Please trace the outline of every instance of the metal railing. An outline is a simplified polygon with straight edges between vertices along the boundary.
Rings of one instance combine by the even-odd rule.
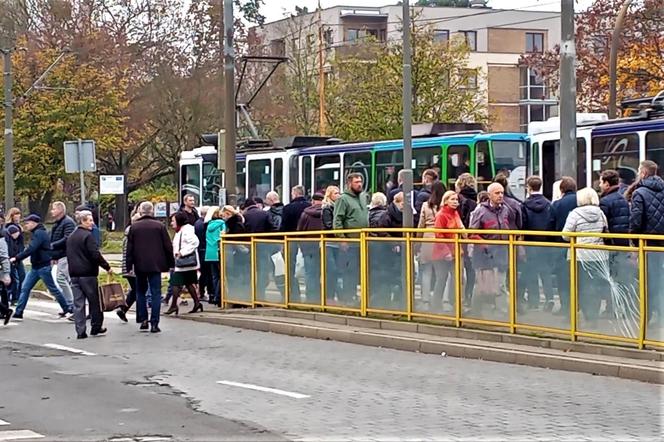
[[[458,327],[491,326],[512,333],[542,333],[567,336],[572,341],[582,338],[633,345],[639,348],[664,346],[664,248],[650,244],[664,244],[663,237],[652,235],[628,235],[597,233],[566,233],[498,230],[362,229],[356,230],[256,234],[250,235],[222,235],[220,243],[222,303],[255,306],[306,308],[332,312],[348,312],[362,315],[398,315],[410,320],[434,320]],[[628,245],[591,244],[592,238],[606,240],[629,240]],[[552,238],[546,242],[532,240],[533,236]]]

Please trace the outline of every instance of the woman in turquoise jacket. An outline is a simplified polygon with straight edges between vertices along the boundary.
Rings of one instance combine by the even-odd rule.
[[[221,216],[221,209],[218,207],[214,207],[209,210],[208,215],[212,218],[207,222],[206,235],[205,261],[211,263],[210,267],[212,271],[212,277],[214,289],[214,296],[210,296],[210,304],[220,305],[221,301],[220,290],[220,256],[219,245],[220,237],[226,230],[225,222]]]

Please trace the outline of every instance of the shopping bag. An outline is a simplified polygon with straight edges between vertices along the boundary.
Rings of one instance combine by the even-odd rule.
[[[126,305],[125,295],[121,283],[111,283],[109,274],[106,284],[102,284],[99,288],[99,294],[101,307],[102,311],[107,312],[113,311],[121,306]]]
[[[271,259],[274,265],[274,273],[275,277],[282,276],[286,275],[285,274],[285,265],[282,253],[280,251],[271,255]]]
[[[474,290],[474,295],[491,297],[498,296],[501,291],[501,279],[498,272],[493,269],[484,269],[476,271],[475,292]]]

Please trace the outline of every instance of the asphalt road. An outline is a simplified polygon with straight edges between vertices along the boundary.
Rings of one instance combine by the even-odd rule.
[[[47,301],[31,301],[23,321],[0,329],[0,371],[3,379],[0,400],[0,441],[42,435],[42,440],[91,440],[132,441],[181,440],[643,440],[662,440],[664,388],[656,385],[576,373],[412,353],[235,329],[216,325],[165,318],[160,335],[139,332],[136,323],[124,324],[109,314],[107,336],[76,341],[73,324],[56,318],[58,306]]]

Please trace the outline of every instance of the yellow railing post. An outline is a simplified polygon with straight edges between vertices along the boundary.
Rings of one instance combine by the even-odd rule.
[[[462,286],[463,271],[462,273],[463,265],[463,260],[461,244],[459,241],[460,236],[459,232],[454,234],[455,241],[454,245],[455,251],[454,271],[455,279],[455,296],[456,300],[455,305],[455,325],[458,329],[461,325],[462,297]]]
[[[645,250],[645,239],[639,239],[638,263],[639,277],[639,306],[640,316],[639,327],[638,348],[643,349],[645,345],[644,342],[646,338],[647,316],[647,297],[648,293],[647,286],[647,260]]]
[[[325,235],[321,234],[320,245],[320,281],[321,285],[320,294],[320,302],[321,310],[325,310],[326,300],[327,279],[326,270],[326,250]]]
[[[510,333],[515,333],[515,325],[517,305],[518,300],[516,290],[517,290],[516,279],[516,253],[513,233],[508,235],[509,240],[508,251],[508,263],[509,261],[508,274],[509,308]]]
[[[575,249],[576,237],[570,237],[570,291],[569,295],[570,311],[570,335],[572,341],[576,341],[577,335],[577,287],[578,289],[577,278],[576,247]]]
[[[368,277],[367,273],[368,269],[367,245],[366,234],[363,230],[360,234],[360,296],[361,294],[360,303],[361,316],[366,317],[367,313],[368,295],[367,297],[368,289]]]
[[[250,260],[250,266],[251,278],[250,282],[251,294],[251,298],[252,308],[256,308],[257,284],[257,264],[256,249],[257,251],[256,243],[252,237],[250,240],[250,253],[251,251]]]
[[[290,278],[289,271],[290,269],[289,248],[287,236],[284,236],[284,245],[283,249],[284,265],[284,300],[287,309],[290,301]]]
[[[220,296],[220,300],[219,300],[221,308],[225,308],[226,304],[225,288],[226,278],[226,274],[225,270],[226,266],[224,249],[223,236],[220,236],[219,245],[219,274],[220,282],[219,280]]]
[[[414,290],[413,277],[412,243],[411,242],[411,233],[407,232],[405,237],[406,241],[406,248],[405,252],[406,260],[406,278],[405,285],[407,289],[406,294],[406,311],[408,320],[412,320]]]

